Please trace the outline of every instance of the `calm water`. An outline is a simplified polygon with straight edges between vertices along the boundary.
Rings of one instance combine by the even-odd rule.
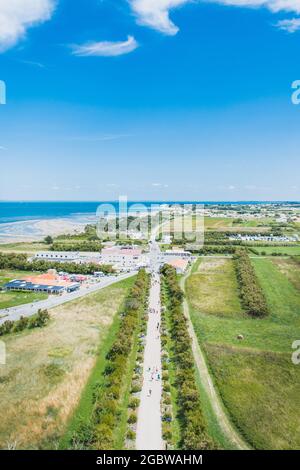
[[[82,216],[91,216],[96,214],[97,207],[103,203],[99,202],[0,202],[0,224],[12,222],[25,221],[39,219],[66,218],[70,218]],[[252,201],[246,202],[238,202],[234,203],[230,202],[212,202],[206,201],[202,202],[190,201],[183,201],[180,203],[200,204],[204,203],[208,205],[223,204],[221,205],[235,204],[242,205],[258,203],[259,205],[264,203]],[[160,204],[173,203],[164,201],[147,202],[139,201],[138,203],[149,207],[153,204]],[[118,211],[118,202],[105,202],[105,204],[112,204]],[[137,203],[133,201],[128,203],[128,207]]]

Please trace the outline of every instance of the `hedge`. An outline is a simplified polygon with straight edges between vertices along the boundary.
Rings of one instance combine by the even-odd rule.
[[[79,442],[83,448],[89,448],[101,450],[110,450],[114,449],[114,441],[115,431],[118,426],[121,413],[122,397],[124,386],[124,379],[128,373],[129,359],[133,348],[135,335],[138,327],[141,315],[145,308],[148,295],[149,277],[144,270],[140,270],[136,280],[125,302],[124,309],[122,313],[120,325],[117,337],[111,347],[106,357],[106,366],[103,373],[103,379],[100,383],[95,385],[93,398],[94,402],[94,407],[90,425],[83,429],[79,429],[73,437],[72,441],[78,443]],[[135,413],[133,411],[130,416],[133,421]]]
[[[235,268],[239,285],[240,295],[243,307],[245,309],[246,313],[254,317],[263,317],[268,315],[269,311],[266,299],[263,291],[260,285],[250,259],[246,250],[239,250],[234,257]]]
[[[213,441],[207,436],[206,426],[202,412],[198,389],[196,384],[194,360],[191,344],[191,339],[188,332],[187,320],[184,315],[182,303],[184,295],[178,284],[176,270],[170,266],[166,265],[161,270],[164,283],[167,289],[168,297],[168,311],[170,316],[172,345],[174,349],[174,360],[176,364],[176,373],[175,384],[179,391],[178,396],[178,404],[180,420],[181,436],[180,448],[186,450],[202,450],[215,448]]]

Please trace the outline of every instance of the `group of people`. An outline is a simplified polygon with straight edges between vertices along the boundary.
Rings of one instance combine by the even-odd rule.
[[[157,381],[158,383],[161,379],[161,374],[159,369],[157,366],[153,366],[148,368],[149,380],[149,382]],[[158,298],[157,306],[149,308],[149,314],[152,315],[159,315],[160,309],[159,300]],[[159,332],[160,334],[160,322],[158,321],[157,320],[155,328],[151,333],[156,336],[156,340],[160,338]],[[152,279],[152,288],[157,285],[159,281],[156,278],[155,274],[153,274]],[[153,396],[152,395],[152,390],[150,387],[148,394],[149,397]]]

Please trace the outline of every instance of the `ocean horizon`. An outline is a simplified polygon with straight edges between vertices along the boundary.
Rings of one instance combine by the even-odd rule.
[[[5,224],[17,222],[36,220],[44,220],[56,218],[75,218],[90,217],[95,214],[99,205],[104,204],[112,205],[117,212],[119,203],[116,199],[112,201],[0,201],[0,224]],[[169,201],[165,200],[157,201],[128,200],[127,204],[130,212],[131,205],[142,204],[149,209],[152,205],[175,204],[188,204],[221,205],[242,205],[265,204],[300,204],[300,201],[189,201],[185,200]]]

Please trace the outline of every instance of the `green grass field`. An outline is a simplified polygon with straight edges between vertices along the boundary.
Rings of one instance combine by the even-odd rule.
[[[196,310],[207,314],[228,317],[239,317],[243,315],[238,292],[238,287],[232,259],[216,258],[203,258],[194,274],[187,280],[187,291],[192,307]]]
[[[0,310],[25,304],[30,303],[37,301],[46,299],[48,296],[42,293],[20,292],[12,292],[0,291]],[[33,275],[38,273],[20,271],[0,270],[0,287],[1,287],[11,280],[14,279],[21,279],[27,276]]]
[[[206,282],[205,277],[199,278],[196,271],[187,282],[187,292],[193,324],[199,341],[206,353],[209,366],[227,410],[235,424],[251,445],[259,449],[279,449],[300,448],[300,427],[299,420],[295,418],[300,404],[299,400],[298,385],[300,381],[300,368],[292,364],[291,358],[293,341],[300,338],[300,293],[296,286],[278,264],[278,259],[258,258],[252,260],[259,280],[264,290],[271,312],[268,318],[257,320],[239,316],[219,316],[200,310],[201,302],[197,307],[192,296],[198,285],[199,295],[207,289],[212,293],[214,290],[211,278],[207,278],[207,285],[203,287]],[[293,266],[289,272],[297,270],[300,277],[300,267]],[[219,284],[217,268],[215,290]],[[218,297],[216,303],[216,311],[220,310]],[[244,340],[238,340],[238,335],[243,335]],[[188,289],[192,281],[193,290]]]
[[[135,279],[134,277],[115,284],[93,294],[50,310],[51,321],[47,327],[23,332],[5,337],[6,346],[9,353],[9,359],[6,366],[0,368],[0,392],[1,396],[0,407],[0,449],[7,449],[10,445],[20,449],[56,449],[73,415],[74,411],[81,402],[81,413],[90,412],[92,387],[98,378],[105,363],[105,355],[112,341],[118,322],[117,313]],[[87,391],[81,401],[82,393],[88,382]]]
[[[290,256],[299,255],[300,257],[300,245],[296,246],[259,246],[259,245],[254,247],[255,249],[256,250],[260,252],[260,254],[263,252],[267,254],[267,255],[271,255],[273,253],[281,254]]]
[[[253,219],[242,221],[238,219],[217,217],[205,217],[205,229],[209,231],[213,230],[216,231],[226,231],[241,232],[246,231],[261,232],[266,231],[270,228],[270,224],[274,221],[270,218],[260,219]]]

